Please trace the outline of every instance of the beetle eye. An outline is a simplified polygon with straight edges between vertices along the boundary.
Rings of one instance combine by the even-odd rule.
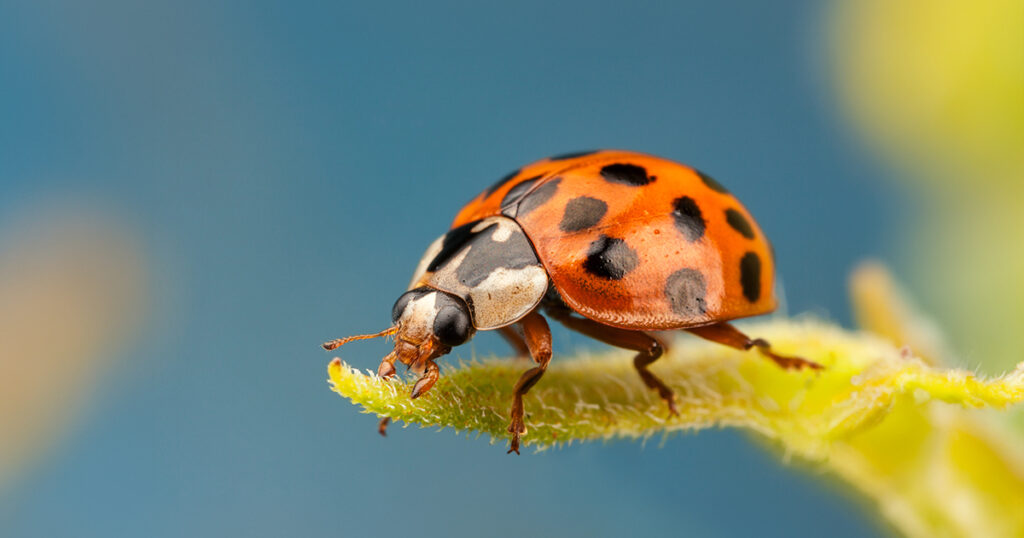
[[[449,305],[441,308],[435,317],[433,329],[434,334],[441,343],[447,346],[452,347],[458,346],[464,343],[469,339],[471,330],[471,325],[468,313],[463,309],[456,306]]]

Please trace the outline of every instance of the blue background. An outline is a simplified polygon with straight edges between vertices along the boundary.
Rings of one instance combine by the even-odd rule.
[[[48,196],[82,199],[109,209],[142,236],[154,271],[153,307],[145,330],[61,449],[0,497],[0,536],[391,536],[534,535],[865,536],[885,532],[866,506],[816,469],[802,472],[738,431],[709,431],[656,443],[592,444],[512,458],[499,446],[426,430],[395,428],[387,439],[377,437],[372,419],[328,390],[321,340],[382,329],[421,252],[467,200],[509,170],[552,153],[607,147],[639,150],[686,162],[711,173],[742,199],[775,243],[789,313],[810,313],[848,323],[845,277],[856,260],[885,251],[885,232],[898,206],[837,115],[825,66],[827,41],[819,2],[614,3],[610,2],[381,2],[359,6],[340,3],[196,2],[39,2],[0,5],[0,213]],[[362,368],[375,368],[387,345],[377,341],[347,347],[343,357]],[[463,358],[507,351],[499,339],[486,333],[454,353]],[[558,329],[556,351],[601,346]]]

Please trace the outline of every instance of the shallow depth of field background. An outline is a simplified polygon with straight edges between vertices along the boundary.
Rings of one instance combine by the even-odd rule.
[[[698,166],[732,189],[774,241],[787,314],[819,316],[850,325],[844,280],[857,261],[872,255],[904,267],[908,221],[922,206],[858,132],[843,107],[857,87],[832,71],[835,14],[819,2],[691,2],[659,7],[602,2],[427,3],[387,1],[360,7],[338,3],[72,2],[42,2],[0,6],[0,446],[0,536],[607,536],[631,534],[717,536],[873,536],[888,532],[866,503],[820,472],[783,459],[743,433],[725,430],[641,443],[592,444],[515,457],[483,440],[396,426],[385,440],[375,434],[376,421],[328,390],[321,340],[382,329],[419,256],[466,201],[506,172],[549,154],[605,147],[644,151]],[[345,346],[341,357],[363,368],[375,368],[388,344],[376,341]],[[487,333],[452,354],[462,358],[507,353],[503,341]],[[560,329],[555,332],[557,352],[601,346]]]

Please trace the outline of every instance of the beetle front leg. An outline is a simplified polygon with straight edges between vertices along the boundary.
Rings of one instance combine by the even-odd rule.
[[[380,378],[388,379],[394,376],[396,372],[394,364],[397,357],[396,353],[393,351],[385,356],[379,366],[377,374]]]
[[[385,356],[378,368],[378,376],[385,379],[389,379],[395,375],[396,371],[394,363],[397,357],[396,353],[393,351]],[[383,417],[378,424],[378,433],[382,436],[386,436],[387,432],[387,428],[390,421],[390,417]]]
[[[411,394],[412,400],[417,398],[431,389],[439,378],[439,367],[432,359],[427,361],[425,371],[422,376],[418,379],[413,388]]]
[[[410,397],[414,399],[420,396],[432,388],[439,377],[439,368],[433,360],[427,362],[425,372],[415,384]],[[390,417],[383,417],[378,424],[378,433],[382,436],[386,436],[388,426],[390,421]],[[386,378],[394,375],[393,356],[391,362],[387,362],[387,357],[382,363],[379,372],[384,369],[386,363],[390,368],[390,372],[387,376],[381,375]]]
[[[511,434],[509,453],[519,454],[520,437],[527,432],[524,421],[524,412],[523,397],[541,378],[549,365],[552,353],[552,346],[550,329],[545,319],[535,310],[522,319],[519,323],[523,330],[524,339],[532,358],[539,365],[522,374],[514,388],[514,398],[510,413],[510,424],[507,431]]]

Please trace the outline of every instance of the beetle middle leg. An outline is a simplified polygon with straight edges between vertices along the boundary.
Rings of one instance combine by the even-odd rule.
[[[724,322],[702,327],[687,329],[687,331],[702,338],[740,350],[748,350],[756,346],[760,353],[774,362],[779,366],[788,370],[798,370],[806,368],[814,370],[821,370],[825,367],[818,363],[801,358],[780,355],[773,352],[769,343],[762,339],[752,339],[748,336],[730,324]]]
[[[612,327],[586,318],[573,315],[562,309],[551,309],[550,314],[566,327],[609,345],[640,352],[634,357],[634,365],[644,384],[651,389],[656,390],[661,398],[665,401],[672,415],[678,415],[673,391],[660,379],[647,368],[667,351],[667,344],[649,333]]]
[[[520,437],[525,433],[523,397],[542,377],[550,362],[552,351],[550,328],[542,315],[535,310],[518,322],[523,331],[523,339],[533,359],[538,365],[522,374],[515,386],[513,403],[510,412],[510,423],[508,430],[511,436],[509,453],[514,452],[519,453]]]

